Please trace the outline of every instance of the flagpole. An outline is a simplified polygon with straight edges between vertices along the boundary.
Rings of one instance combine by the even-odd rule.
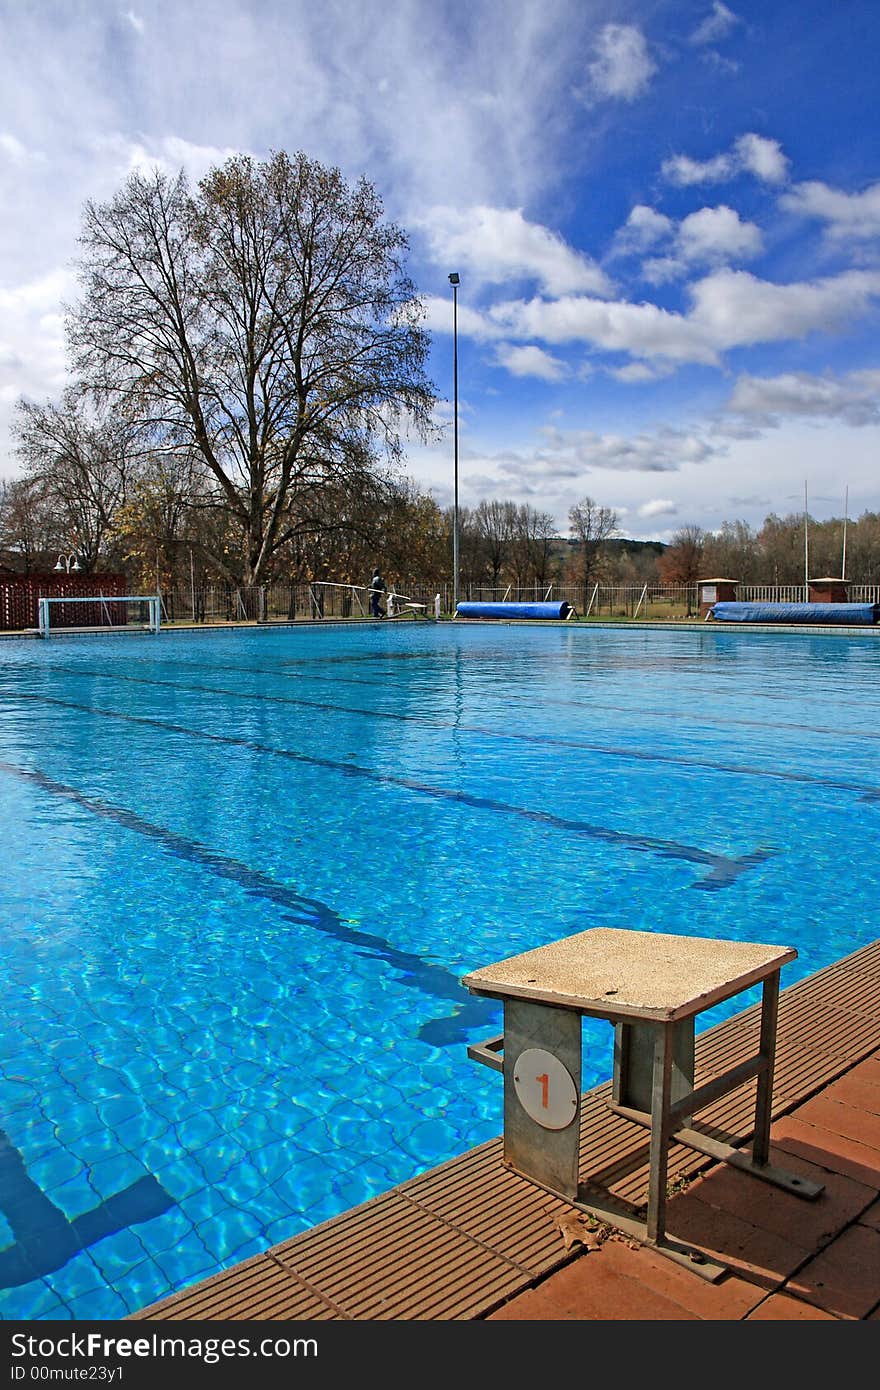
[[[804,577],[805,579],[804,598],[805,603],[809,601],[809,553],[808,520],[807,479],[804,483]]]

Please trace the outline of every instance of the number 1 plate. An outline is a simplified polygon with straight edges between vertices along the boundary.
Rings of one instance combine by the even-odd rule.
[[[543,1049],[525,1049],[515,1061],[513,1078],[516,1094],[527,1115],[545,1129],[558,1130],[566,1128],[577,1116],[578,1100],[575,1084],[568,1070],[555,1055]]]

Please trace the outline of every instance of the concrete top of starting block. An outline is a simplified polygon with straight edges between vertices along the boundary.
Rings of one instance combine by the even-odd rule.
[[[794,947],[596,927],[465,974],[461,982],[473,994],[534,1000],[609,1019],[630,1018],[670,1022],[693,1015],[760,982],[798,956]]]

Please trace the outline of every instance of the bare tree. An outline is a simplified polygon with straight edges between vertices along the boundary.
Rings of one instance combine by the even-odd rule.
[[[676,531],[669,546],[660,559],[658,566],[661,582],[686,585],[695,585],[701,576],[706,535],[697,524],[687,524]]]
[[[39,486],[42,496],[52,502],[58,545],[77,553],[86,569],[92,569],[104,557],[116,510],[125,497],[129,478],[137,466],[138,446],[136,432],[122,418],[97,415],[74,390],[67,391],[59,405],[19,401],[13,427],[16,448],[30,480]]]
[[[758,543],[769,582],[776,585],[805,585],[805,527],[803,515],[792,514],[784,518],[771,514],[766,517],[758,535]]]
[[[64,549],[63,531],[59,527],[53,498],[44,484],[31,477],[0,482],[0,560],[11,568],[26,573],[45,565],[48,551]]]
[[[526,503],[516,507],[513,518],[510,551],[510,571],[515,583],[521,586],[532,582],[545,586],[550,579],[557,533],[553,516],[538,511]]]
[[[704,576],[733,578],[745,583],[768,582],[759,549],[756,532],[745,521],[739,520],[734,522],[725,522],[714,532],[703,536],[703,560]]]
[[[481,541],[481,545],[490,574],[492,587],[497,587],[502,573],[510,555],[510,548],[514,533],[517,506],[514,502],[481,500],[473,512],[472,519]]]
[[[197,557],[201,571],[206,559],[222,548],[223,538],[230,540],[226,514],[215,507],[205,486],[204,467],[200,457],[190,452],[175,453],[146,451],[129,485],[126,497],[116,508],[111,529],[112,542],[136,585],[173,593],[176,581],[192,574]]]
[[[603,557],[603,548],[606,541],[618,535],[618,520],[616,512],[611,508],[599,506],[592,497],[586,496],[581,502],[573,506],[569,512],[570,529],[577,549],[577,569],[582,589],[583,609],[587,610],[590,586],[596,582]]]
[[[67,316],[74,369],[98,399],[112,402],[120,414],[153,431],[154,444],[199,451],[220,503],[228,510],[239,535],[238,554],[213,556],[217,569],[236,583],[255,584],[270,568],[272,557],[302,530],[317,491],[341,479],[367,478],[378,457],[399,458],[404,428],[426,437],[435,394],[423,371],[428,349],[421,304],[404,269],[407,240],[400,228],[384,221],[381,200],[366,179],[350,188],[339,173],[299,154],[276,153],[265,163],[240,155],[213,170],[192,193],[184,175],[132,175],[110,203],[85,205],[80,266],[81,300]]]
[[[487,579],[489,574],[484,538],[476,519],[476,510],[461,506],[459,510],[459,550],[460,570],[464,593],[469,596],[473,588],[481,586]],[[447,573],[451,567],[453,524],[453,510],[449,507],[444,514],[448,543],[450,562]]]

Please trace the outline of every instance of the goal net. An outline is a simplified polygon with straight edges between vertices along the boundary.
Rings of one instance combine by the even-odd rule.
[[[140,631],[159,632],[161,621],[161,597],[157,595],[131,595],[113,596],[94,595],[87,597],[40,597],[38,607],[39,636],[46,638],[55,633],[122,631],[133,632]]]

